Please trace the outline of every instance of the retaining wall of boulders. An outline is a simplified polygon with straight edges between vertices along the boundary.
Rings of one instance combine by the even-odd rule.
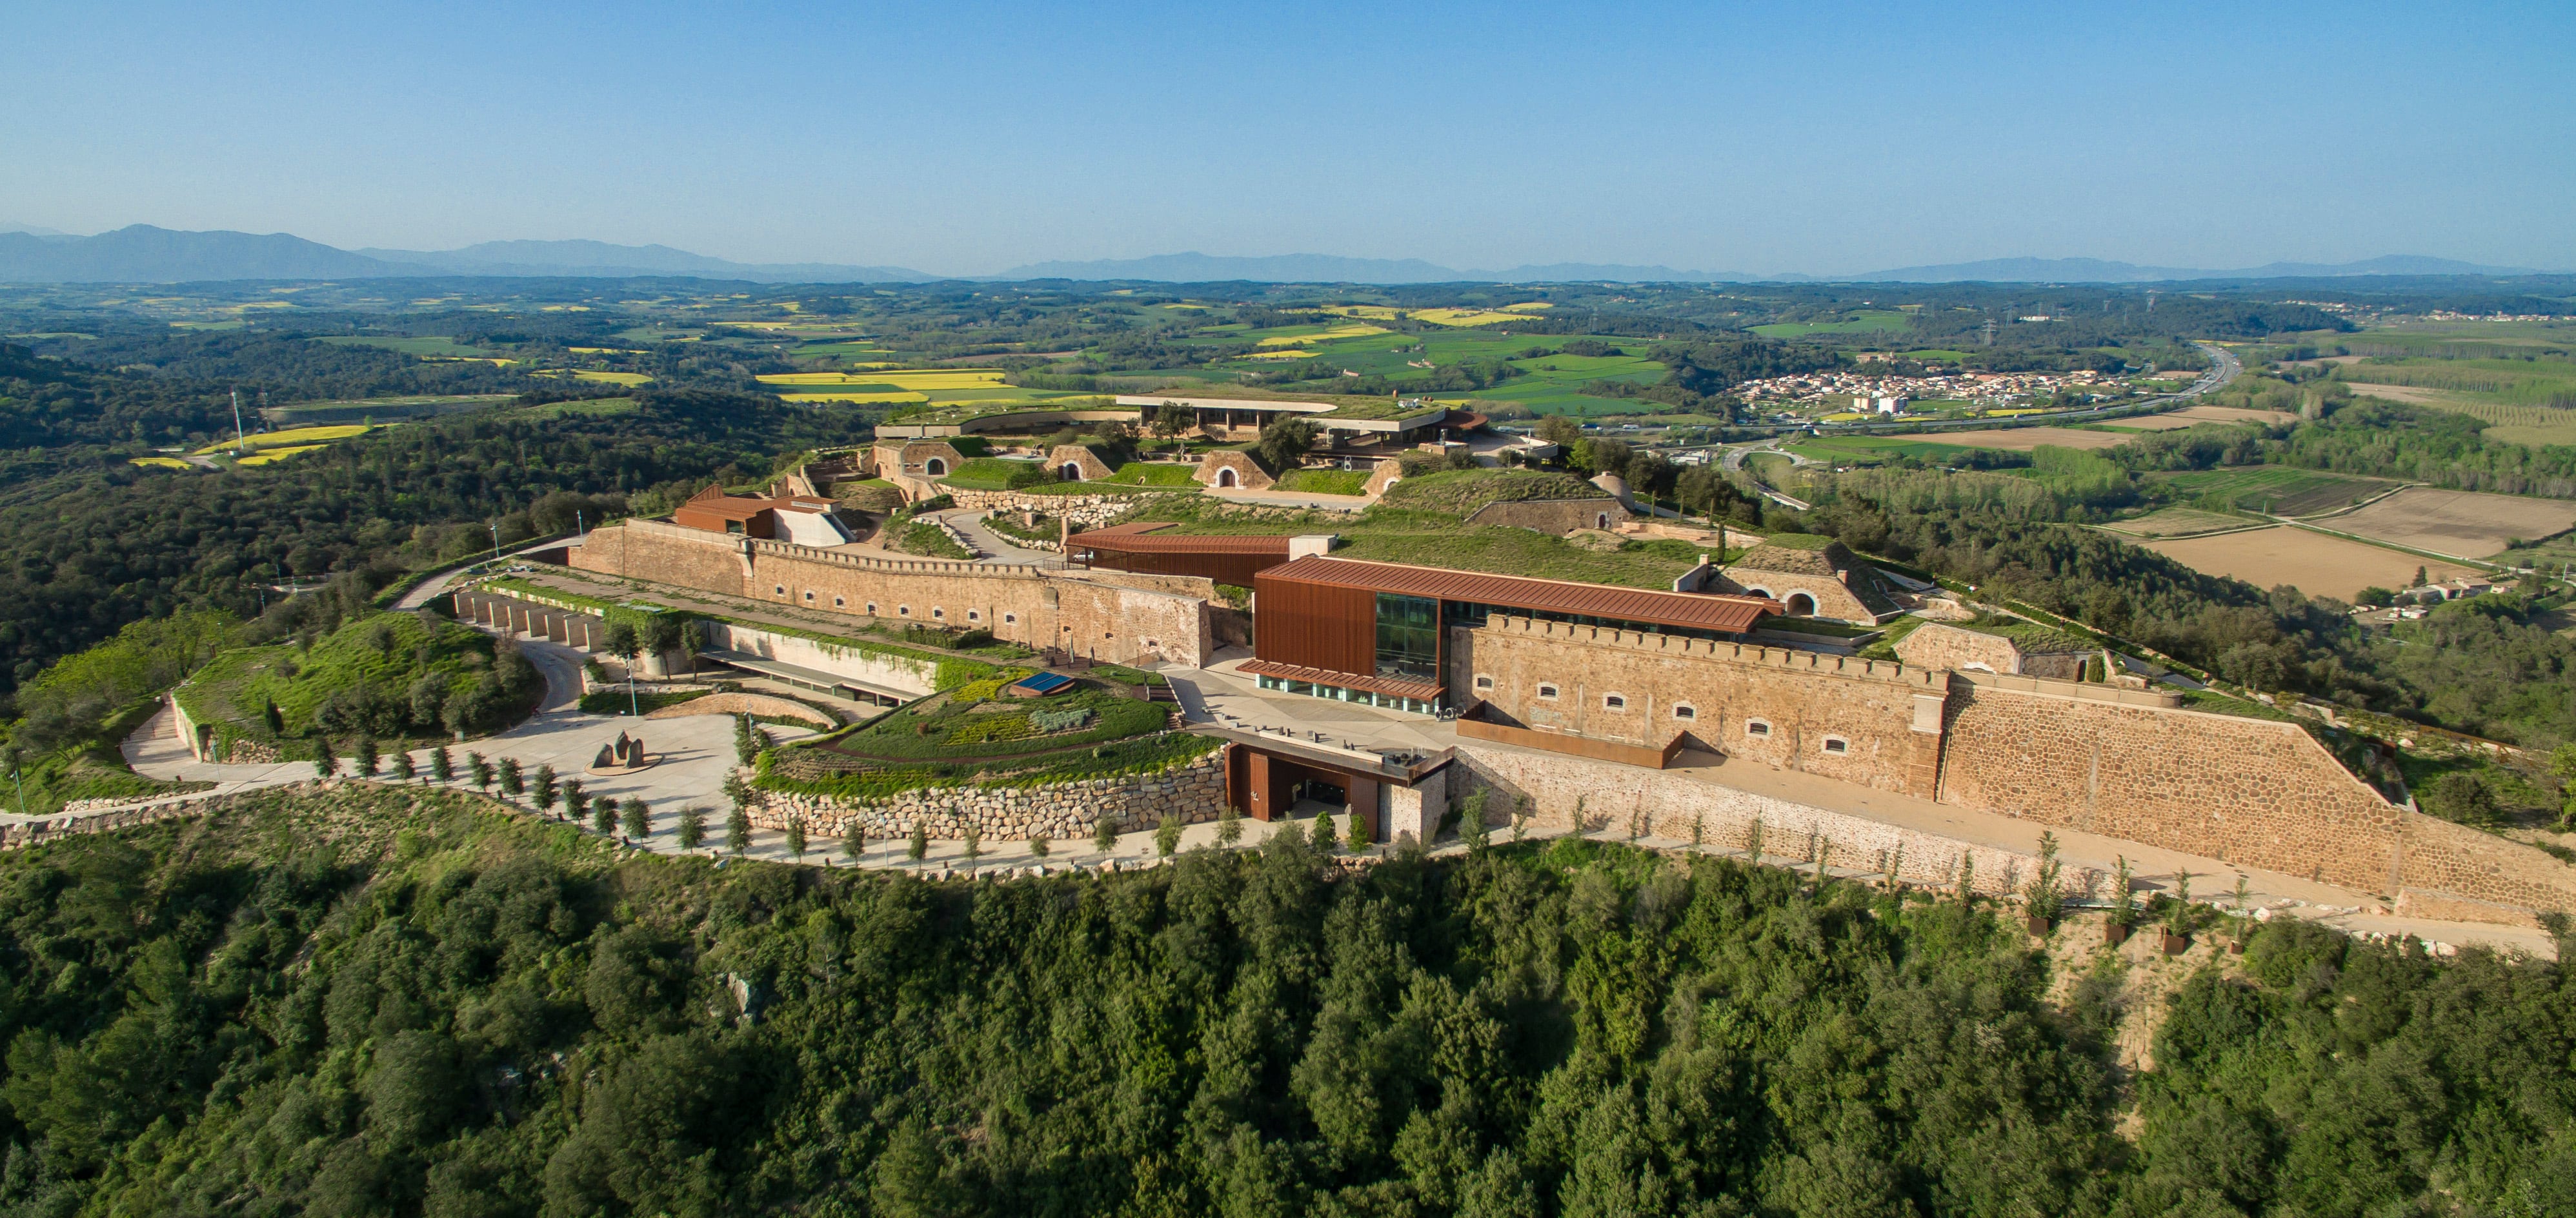
[[[872,802],[787,792],[759,791],[748,811],[755,827],[784,830],[791,821],[802,820],[809,835],[839,837],[855,818],[871,841],[906,836],[919,823],[934,840],[960,840],[971,826],[985,842],[1019,842],[1041,833],[1054,840],[1089,839],[1100,819],[1109,818],[1117,832],[1131,832],[1156,826],[1167,815],[1188,823],[1215,820],[1225,799],[1220,751],[1162,773],[1023,787],[956,787],[917,789]]]

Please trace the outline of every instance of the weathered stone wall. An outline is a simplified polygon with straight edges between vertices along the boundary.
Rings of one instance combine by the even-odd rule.
[[[833,674],[847,679],[915,695],[927,694],[935,688],[937,662],[840,645],[735,623],[706,622],[708,645]]]
[[[1951,700],[1940,798],[2046,823],[2202,854],[2371,892],[2391,892],[2397,877],[2397,838],[2405,814],[2357,779],[2296,724],[2017,691],[1961,681]]]
[[[2398,900],[2424,911],[2421,916],[2478,921],[2527,921],[2507,913],[2482,915],[2462,901],[2504,905],[2523,910],[2553,910],[2576,913],[2576,869],[2535,849],[2482,831],[2415,812],[2405,812],[2400,823]]]
[[[992,631],[998,639],[1040,647],[1060,647],[1101,660],[1128,663],[1158,658],[1200,666],[1216,648],[1204,597],[1149,580],[1052,574],[1027,566],[890,558],[755,539],[750,541],[650,522],[631,522],[598,530],[571,557],[576,568],[642,580],[671,583],[819,611]],[[728,581],[724,562],[735,564]]]
[[[981,510],[998,510],[1008,512],[1032,511],[1071,521],[1076,530],[1101,527],[1122,519],[1134,510],[1143,496],[1157,492],[1141,491],[1129,493],[1106,492],[1097,494],[1031,494],[1018,491],[951,488],[949,492],[959,507]]]
[[[1881,661],[1499,617],[1483,628],[1451,631],[1450,697],[1457,706],[1477,698],[1535,730],[1565,732],[1647,748],[1659,748],[1682,730],[1720,754],[1930,799],[1941,759],[1940,708],[1948,690],[1947,674]],[[1542,684],[1556,686],[1557,698],[1540,698]],[[1766,735],[1749,731],[1754,723],[1769,725]],[[1826,751],[1829,739],[1843,742],[1841,751]],[[1614,710],[1606,700],[1615,696],[1626,704]]]
[[[2038,858],[2015,851],[1976,845],[1786,800],[1720,786],[1677,773],[1461,741],[1449,772],[1449,797],[1456,802],[1478,787],[1487,788],[1486,822],[1501,833],[1527,800],[1535,827],[1644,834],[1744,851],[1760,824],[1760,850],[1769,861],[1812,864],[1820,853],[1828,866],[1883,874],[1893,861],[1901,882],[1932,887],[1954,887],[1963,854],[1973,856],[1973,883],[1979,892],[1999,896],[2015,893],[2036,872]],[[2075,869],[2064,879],[2075,896],[2109,895],[2109,880],[2086,869]]]
[[[646,519],[629,519],[617,525],[592,530],[580,545],[569,549],[567,565],[577,569],[684,586],[731,595],[743,595],[751,564],[743,548],[743,539]]]
[[[988,788],[939,788],[911,791],[875,804],[832,798],[761,790],[749,812],[755,826],[781,830],[793,819],[802,819],[811,835],[839,837],[855,817],[871,841],[907,837],[916,823],[924,825],[929,836],[943,840],[959,840],[971,824],[988,844],[1017,843],[1041,832],[1058,841],[1089,839],[1099,819],[1110,818],[1121,833],[1153,827],[1167,814],[1188,822],[1215,820],[1224,799],[1221,753],[1212,753],[1166,773],[1028,787]]]
[[[2012,638],[1930,622],[1916,628],[1894,646],[1899,659],[1911,666],[2022,675],[2062,680],[2079,680],[2084,663],[2094,652],[2026,654]]]
[[[1928,622],[1915,629],[1894,645],[1898,658],[1910,666],[1930,669],[1979,670],[2002,674],[2021,674],[2021,652],[2009,638]]]
[[[1770,597],[1787,604],[1793,594],[1804,594],[1813,601],[1813,608],[1806,615],[1862,624],[1875,623],[1876,615],[1838,578],[1831,575],[1753,570],[1738,566],[1724,568],[1716,590]],[[1792,614],[1801,613],[1803,606],[1789,605]]]
[[[1605,498],[1505,501],[1486,504],[1464,518],[1468,524],[1527,528],[1550,534],[1562,534],[1576,529],[1602,527],[1606,523],[1614,526],[1629,520],[1631,513],[1617,499]]]

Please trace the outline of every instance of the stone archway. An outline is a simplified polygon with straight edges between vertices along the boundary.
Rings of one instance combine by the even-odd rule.
[[[1789,615],[1804,617],[1814,616],[1818,607],[1814,596],[1804,592],[1794,592],[1787,597],[1784,604]]]
[[[1067,462],[1059,469],[1060,476],[1062,481],[1079,481],[1084,480],[1080,465],[1076,462]]]
[[[924,464],[924,471],[926,475],[934,477],[942,476],[948,472],[944,458],[932,457],[926,460]]]
[[[1233,488],[1237,486],[1237,479],[1236,472],[1231,468],[1221,468],[1218,473],[1216,486],[1220,488]]]

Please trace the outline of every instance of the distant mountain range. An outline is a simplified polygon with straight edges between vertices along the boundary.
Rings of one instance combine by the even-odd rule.
[[[767,283],[857,283],[934,282],[948,277],[998,282],[1056,279],[1084,281],[1342,283],[1385,285],[1460,282],[2028,282],[2107,283],[2389,275],[2516,275],[2536,272],[2418,256],[2390,256],[2343,264],[2279,263],[2237,271],[2155,267],[2092,259],[2010,258],[1836,276],[1683,270],[1662,266],[1579,263],[1526,265],[1493,272],[1449,268],[1419,260],[1364,259],[1313,254],[1243,257],[1182,253],[1132,259],[1041,262],[992,275],[943,277],[902,267],[818,263],[744,264],[658,245],[630,246],[584,240],[490,242],[449,251],[345,250],[285,234],[177,231],[140,224],[89,237],[22,225],[0,225],[0,282],[166,282],[455,276],[628,278],[665,276]]]

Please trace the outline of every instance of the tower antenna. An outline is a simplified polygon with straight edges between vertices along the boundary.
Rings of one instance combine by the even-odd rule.
[[[245,439],[240,411],[239,393],[237,388],[231,391],[231,402],[236,424],[236,445],[235,454],[239,455],[245,443]]]

